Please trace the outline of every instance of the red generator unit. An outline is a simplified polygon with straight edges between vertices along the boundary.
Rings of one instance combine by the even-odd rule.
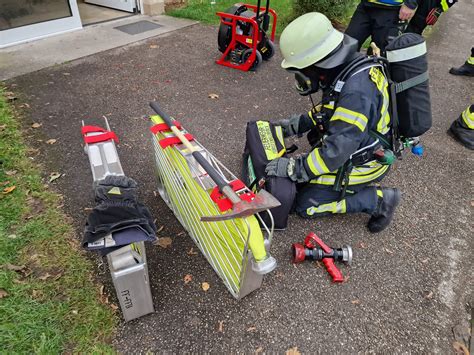
[[[245,4],[240,3],[236,4],[225,11],[217,13],[221,21],[218,34],[218,48],[222,55],[215,63],[244,71],[254,70],[261,64],[263,60],[269,60],[274,54],[275,50],[273,42],[275,37],[277,16],[274,10],[269,8],[269,0],[266,1],[266,6],[260,7],[262,1],[258,0],[257,5]],[[270,21],[272,22],[271,27],[271,36],[266,35],[270,26]]]

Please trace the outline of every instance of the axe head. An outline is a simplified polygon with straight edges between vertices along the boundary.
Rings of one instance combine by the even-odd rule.
[[[277,207],[279,207],[281,204],[275,197],[265,190],[263,189],[256,193],[253,200],[249,202],[242,200],[236,203],[234,203],[231,212],[220,215],[207,216],[203,216],[199,219],[204,222],[213,222],[233,219],[238,218],[243,218],[248,217],[257,213]]]

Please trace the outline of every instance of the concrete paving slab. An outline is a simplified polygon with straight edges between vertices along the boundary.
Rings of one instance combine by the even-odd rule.
[[[125,18],[88,26],[80,30],[46,38],[36,41],[0,49],[0,80],[4,80],[70,61],[107,50],[180,29],[198,23],[194,21],[164,16],[153,16],[137,15]],[[147,21],[160,27],[135,34],[129,34],[119,30],[115,27],[133,24],[140,21]]]
[[[445,134],[449,125],[473,100],[474,80],[448,75],[449,66],[462,64],[468,55],[474,36],[471,20],[474,16],[472,1],[461,1],[443,16],[428,41],[433,115],[433,128],[422,138],[427,153],[421,158],[409,154],[395,165],[383,185],[401,188],[404,197],[391,227],[376,236],[366,230],[368,216],[361,214],[309,220],[290,215],[288,231],[275,233],[272,255],[279,261],[278,269],[265,277],[263,287],[240,301],[234,300],[202,255],[187,255],[193,244],[169,209],[156,193],[153,156],[147,122],[141,115],[152,113],[147,102],[156,100],[232,171],[239,172],[246,122],[253,119],[280,119],[309,109],[308,99],[298,96],[293,88],[293,77],[281,69],[279,53],[255,72],[245,73],[216,65],[214,61],[219,55],[216,43],[217,27],[199,25],[37,72],[8,81],[9,89],[19,94],[18,107],[27,102],[23,123],[28,142],[40,151],[31,158],[44,166],[45,180],[50,171],[65,173],[52,184],[64,197],[64,207],[72,219],[80,240],[87,213],[84,209],[93,205],[88,162],[83,152],[80,131],[82,118],[89,124],[99,123],[105,114],[121,140],[118,149],[124,170],[140,184],[141,200],[150,207],[158,225],[164,227],[158,237],[172,237],[172,245],[166,249],[156,246],[147,246],[151,285],[156,313],[120,326],[113,343],[120,353],[168,352],[173,353],[283,353],[294,346],[303,353],[453,353],[453,326],[468,326],[472,306],[474,258],[472,218],[472,183],[474,155]],[[351,267],[340,267],[348,282],[334,285],[324,269],[308,262],[294,267],[290,262],[290,243],[301,242],[309,231],[317,232],[330,245],[350,244],[354,249],[354,261]],[[109,294],[115,294],[106,270],[99,266],[97,271]],[[204,293],[198,284],[205,281],[211,284],[210,290]],[[193,274],[193,282],[184,284],[183,276]],[[40,129],[30,129],[32,122],[43,123]],[[50,138],[59,139],[55,145],[44,144]],[[209,99],[209,93],[219,94],[219,99]]]

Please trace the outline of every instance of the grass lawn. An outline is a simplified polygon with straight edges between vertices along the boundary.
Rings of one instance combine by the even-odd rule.
[[[173,16],[187,18],[200,21],[205,23],[218,25],[221,19],[216,14],[216,12],[224,11],[239,1],[233,0],[214,0],[216,4],[211,4],[211,0],[188,0],[187,6],[167,11],[167,14]],[[277,34],[280,34],[288,20],[291,13],[293,0],[272,0],[270,3],[270,8],[274,9],[278,16],[277,25]],[[247,3],[257,4],[256,0]],[[261,6],[265,6],[265,1],[262,0]]]
[[[0,353],[33,353],[48,354],[66,352],[92,353],[112,353],[113,349],[108,343],[114,330],[117,318],[110,306],[100,302],[101,294],[99,286],[94,282],[91,272],[93,266],[79,247],[79,242],[75,240],[67,218],[60,209],[61,197],[49,191],[37,168],[28,157],[32,152],[23,141],[15,114],[7,103],[4,90],[0,87],[0,305]]]

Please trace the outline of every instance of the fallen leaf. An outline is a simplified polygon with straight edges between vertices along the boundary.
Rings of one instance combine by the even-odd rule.
[[[0,184],[1,186],[5,186],[11,183],[10,182],[9,180],[7,181],[1,182]]]
[[[433,296],[433,292],[431,291],[424,296],[426,299],[431,299]]]
[[[359,242],[358,247],[361,249],[366,249],[367,247],[363,242]]]
[[[119,307],[118,306],[114,304],[110,304],[110,306],[114,312],[115,311],[118,310]]]
[[[389,254],[393,254],[393,251],[390,250],[386,248],[383,249]]]
[[[163,225],[157,229],[156,233],[159,233],[160,232],[164,229],[164,225]]]
[[[32,154],[37,154],[39,153],[39,149],[32,148],[28,148],[27,151],[29,154],[34,155]]]
[[[55,280],[55,281],[61,278],[63,274],[63,272],[60,272],[55,275],[54,276],[53,280]]]
[[[259,354],[263,352],[263,347],[259,347],[255,350],[255,354]]]
[[[51,145],[56,143],[58,141],[55,139],[50,139],[46,141],[46,143]]]
[[[204,281],[201,285],[201,286],[203,290],[204,291],[208,291],[210,287],[209,283],[205,282]]]
[[[293,348],[288,349],[285,354],[288,355],[301,355],[301,353],[299,352],[297,347],[293,347]]]
[[[32,297],[36,299],[37,298],[41,298],[43,296],[43,292],[40,290],[33,290],[32,293]]]
[[[149,46],[149,48],[154,49],[158,48],[159,46],[155,44],[153,44]]]
[[[188,274],[187,273],[184,277],[184,279],[183,279],[185,284],[187,284],[192,281],[192,275]]]
[[[0,289],[0,299],[7,297],[9,295],[4,289]]]
[[[42,280],[43,281],[47,280],[49,278],[53,276],[47,272],[38,277],[38,279]]]
[[[465,345],[460,343],[456,341],[454,342],[453,343],[453,347],[455,350],[456,354],[470,355],[469,351]]]
[[[163,238],[158,238],[156,242],[154,243],[156,244],[163,248],[168,248],[172,243],[172,239],[168,237],[161,237]]]
[[[8,101],[13,101],[17,99],[17,98],[13,92],[7,92],[5,93],[5,97],[6,97]]]
[[[61,74],[64,74],[62,75],[68,76],[71,74],[67,72],[65,72]]]
[[[223,332],[223,327],[224,321],[218,321],[218,332],[222,332],[221,333]]]
[[[349,274],[348,276],[347,274],[344,278],[344,282],[348,282],[350,278]]]
[[[11,187],[7,187],[3,189],[3,194],[7,194],[10,193],[16,189],[16,186],[9,186]]]
[[[49,183],[51,183],[60,178],[63,174],[56,172],[54,172],[50,174],[49,179]]]
[[[246,329],[247,332],[251,332],[256,330],[256,327],[254,326],[252,326]]]
[[[11,271],[22,271],[25,267],[25,265],[19,266],[11,264],[6,264],[5,263],[4,268]]]
[[[191,247],[189,251],[186,253],[191,256],[192,255],[197,255],[198,253],[194,251],[193,247]]]
[[[358,299],[354,299],[356,300],[352,300],[351,303],[355,305],[356,304],[360,304],[360,300]]]
[[[219,95],[214,93],[210,93],[208,96],[209,98],[214,99],[218,99],[219,97]]]
[[[420,261],[423,263],[427,263],[429,260],[429,258],[427,258]]]
[[[11,176],[15,175],[17,172],[17,170],[11,170],[4,172],[7,174],[5,175]]]
[[[186,232],[184,231],[182,231],[178,233],[177,236],[182,236],[186,234]]]
[[[30,108],[30,105],[28,103],[24,103],[20,105],[20,108]]]
[[[99,293],[101,297],[104,293],[104,285],[101,285],[99,289]]]
[[[36,129],[37,128],[41,127],[43,125],[40,123],[33,123],[31,127]]]

